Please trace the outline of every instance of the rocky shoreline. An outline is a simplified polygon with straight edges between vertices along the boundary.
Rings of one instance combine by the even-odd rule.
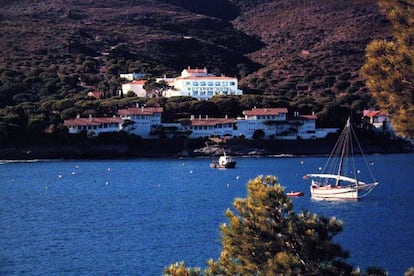
[[[232,139],[222,144],[215,144],[208,143],[208,140],[199,139],[191,140],[145,140],[141,139],[131,143],[123,141],[100,143],[95,143],[92,141],[82,143],[66,144],[31,145],[5,146],[0,147],[0,160],[22,160],[45,159],[113,159],[136,158],[163,158],[186,157],[215,156],[222,154],[224,149],[227,154],[237,156],[261,156],[284,155],[324,155],[329,154],[335,142],[335,139],[301,140],[292,141],[274,140],[248,140]],[[361,145],[365,153],[377,153],[381,154],[392,153],[400,153],[413,151],[412,145],[399,140],[382,140],[380,141],[363,141]]]

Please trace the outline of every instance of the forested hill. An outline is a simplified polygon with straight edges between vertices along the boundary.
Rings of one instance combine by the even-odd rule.
[[[370,104],[364,83],[357,73],[364,61],[364,51],[367,43],[376,38],[388,38],[391,32],[388,23],[380,13],[375,0],[200,0],[196,1],[178,0],[44,0],[40,1],[22,0],[0,0],[0,108],[15,106],[24,102],[38,102],[43,99],[58,100],[83,94],[88,90],[98,89],[104,91],[107,98],[117,93],[120,86],[119,73],[134,72],[148,73],[154,76],[172,76],[180,73],[185,67],[206,67],[213,73],[237,76],[245,93],[272,96],[268,104],[274,106],[290,106],[303,112],[320,112],[328,105],[333,103],[351,106],[357,110]]]
[[[390,32],[387,20],[379,12],[376,1],[366,0],[282,0],[280,1],[260,1],[255,5],[250,7],[234,20],[234,27],[247,34],[259,37],[266,45],[259,50],[247,55],[252,61],[262,64],[262,68],[248,77],[250,86],[264,90],[270,93],[282,93],[288,91],[325,91],[328,86],[334,92],[356,92],[362,84],[358,80],[358,71],[364,61],[365,49],[367,44],[375,38],[389,38]],[[329,86],[329,82],[333,82],[333,86]]]

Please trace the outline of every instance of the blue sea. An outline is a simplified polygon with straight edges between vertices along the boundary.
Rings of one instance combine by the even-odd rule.
[[[318,168],[324,165],[327,157],[239,157],[236,169],[219,170],[209,168],[210,158],[104,160],[75,160],[16,162],[5,162],[0,165],[0,275],[20,274],[37,275],[100,275],[104,274],[161,275],[164,267],[183,260],[188,266],[204,268],[209,258],[217,259],[221,250],[219,226],[227,220],[223,212],[232,205],[235,197],[246,197],[246,183],[259,175],[275,175],[287,190],[305,191],[305,196],[292,199],[298,212],[305,209],[320,216],[334,216],[344,222],[344,230],[334,239],[350,252],[349,262],[362,270],[369,266],[378,266],[387,270],[390,275],[402,275],[410,266],[414,266],[414,154],[367,155],[373,172],[380,184],[369,196],[359,201],[333,202],[311,200],[309,194],[309,183],[301,177],[306,173],[317,172]]]

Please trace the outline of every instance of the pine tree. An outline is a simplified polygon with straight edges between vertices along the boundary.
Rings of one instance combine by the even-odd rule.
[[[298,214],[294,213],[292,201],[286,195],[274,176],[259,177],[248,182],[248,196],[244,199],[239,198],[234,201],[234,207],[238,215],[231,210],[227,210],[226,215],[230,223],[221,225],[222,241],[222,253],[217,261],[209,260],[205,275],[251,275],[304,274],[325,275],[330,274],[335,275],[350,274],[353,267],[345,262],[349,254],[338,245],[332,242],[333,237],[342,231],[342,222],[333,218],[320,218],[316,215],[305,212]]]
[[[393,28],[393,35],[394,39],[392,41],[380,40],[374,40],[367,46],[366,55],[366,62],[362,69],[362,73],[367,80],[367,85],[372,95],[380,109],[391,114],[391,121],[397,133],[404,137],[414,138],[414,0],[380,0],[379,5],[382,11],[391,23]]]

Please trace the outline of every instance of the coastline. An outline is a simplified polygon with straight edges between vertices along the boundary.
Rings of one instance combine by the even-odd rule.
[[[0,160],[24,160],[47,159],[118,159],[141,158],[163,158],[216,156],[222,154],[224,149],[229,154],[235,156],[263,156],[286,155],[325,155],[330,153],[336,139],[328,139],[308,140],[252,140],[230,139],[226,143],[218,144],[209,144],[207,139],[198,139],[148,140],[140,139],[132,141],[114,141],[102,143],[97,143],[93,141],[82,141],[82,143],[49,143],[37,145],[13,145],[0,147]],[[362,140],[361,145],[365,154],[370,154],[405,153],[414,151],[412,146],[405,143],[401,140],[382,140],[378,141],[366,140]]]

